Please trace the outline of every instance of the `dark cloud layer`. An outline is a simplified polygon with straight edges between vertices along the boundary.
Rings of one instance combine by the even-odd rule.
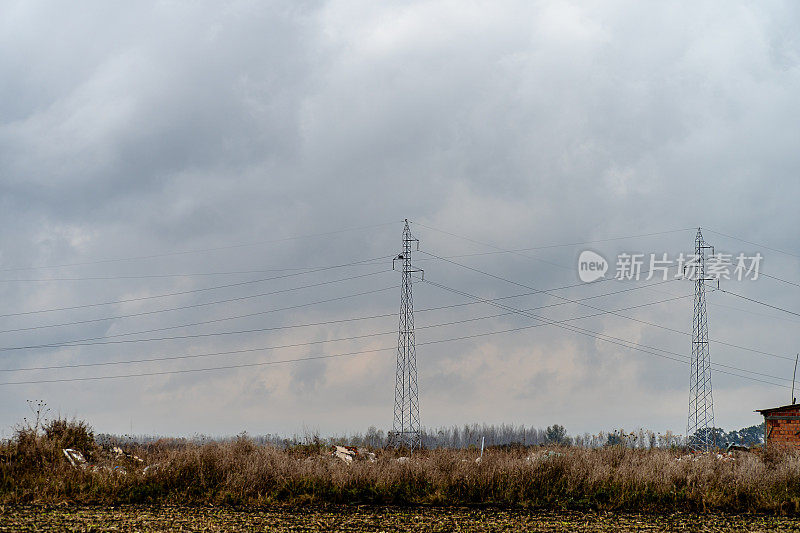
[[[1,286],[4,314],[165,294],[260,277],[254,274],[129,279],[125,276],[222,272],[332,265],[395,253],[403,219],[410,218],[425,250],[438,255],[471,254],[492,249],[429,228],[442,229],[501,247],[522,248],[702,226],[797,254],[798,138],[800,51],[798,7],[792,3],[604,3],[591,6],[566,2],[272,2],[96,4],[73,6],[44,2],[7,3],[0,24],[0,214],[3,225],[0,267],[6,279],[116,277],[111,280],[5,282]],[[573,432],[640,426],[680,432],[685,424],[688,367],[557,329],[545,328],[419,348],[423,424],[431,425],[468,422],[563,423]],[[308,427],[335,433],[391,423],[394,363],[392,352],[322,362],[119,380],[0,387],[0,426],[8,428],[25,414],[25,399],[45,398],[54,410],[89,417],[101,431],[174,433],[299,432]],[[222,351],[348,337],[395,329],[396,318],[181,340],[3,352],[2,369]],[[141,316],[0,334],[5,347],[111,335],[217,319],[398,285],[397,276],[386,272],[366,278],[250,299]],[[0,330],[91,320],[269,292],[388,268],[385,262],[250,285],[100,307],[4,318]],[[711,338],[792,357],[796,335],[792,316],[716,293],[709,296]],[[394,344],[392,335],[266,352],[99,368],[1,373],[0,382],[193,368],[380,348]],[[395,289],[351,299],[172,331],[187,334],[261,328],[396,312],[398,295]],[[574,283],[578,246],[465,258],[457,261],[541,289]],[[715,388],[717,423],[732,428],[758,422],[751,410],[788,400],[787,390],[718,373]],[[587,328],[687,355],[688,337],[607,315],[580,322]],[[418,254],[429,278],[483,296],[513,294],[515,286]],[[694,229],[682,232],[592,245],[601,253],[691,251]],[[763,252],[765,271],[798,282],[797,258],[706,232],[706,239],[726,251]],[[786,377],[792,362],[719,346],[711,349],[714,361]],[[691,298],[635,310],[637,318],[686,331],[690,326]],[[691,286],[677,283],[593,301],[603,308],[620,308],[691,293]],[[419,342],[526,324],[519,316],[418,331]],[[792,309],[796,287],[766,279],[730,289]],[[418,314],[419,326],[496,313],[496,308],[468,308]],[[421,283],[414,294],[419,309],[457,302],[458,297]],[[591,311],[570,305],[541,312],[559,320]],[[514,301],[521,307],[543,306],[558,300],[540,295]],[[389,223],[315,238],[279,239]],[[575,288],[559,293],[580,299],[591,289]],[[160,255],[236,245],[246,246],[186,254]],[[96,261],[158,255],[134,261]]]

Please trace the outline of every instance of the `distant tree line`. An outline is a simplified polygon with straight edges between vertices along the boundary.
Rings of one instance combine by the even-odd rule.
[[[763,443],[763,426],[758,425],[748,427],[726,433],[723,429],[717,428],[713,428],[712,430],[695,432],[694,436],[700,440],[708,433],[711,433],[711,442],[715,443],[717,447],[725,448],[730,445],[747,446]]]
[[[423,446],[430,449],[441,448],[462,449],[479,448],[483,438],[486,447],[505,447],[550,445],[573,446],[589,448],[617,445],[633,448],[661,448],[680,447],[686,445],[686,437],[669,431],[662,433],[641,429],[629,432],[622,429],[603,431],[596,434],[586,433],[570,436],[563,425],[553,424],[543,429],[521,425],[502,424],[498,425],[476,424],[422,429],[421,440]],[[334,435],[323,437],[314,431],[288,437],[272,434],[252,436],[243,434],[258,444],[268,444],[281,447],[315,444],[320,445],[338,444],[363,447],[380,448],[388,445],[388,433],[371,425],[365,433]],[[763,429],[761,424],[728,432],[714,427],[712,439],[720,449],[731,445],[750,446],[763,443]],[[159,440],[159,436],[118,436],[101,434],[97,436],[99,442],[133,442],[145,444]],[[189,438],[169,439],[174,442],[197,443],[232,440],[237,437],[222,438],[198,435]]]

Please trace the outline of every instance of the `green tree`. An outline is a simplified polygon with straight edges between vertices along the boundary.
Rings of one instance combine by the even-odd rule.
[[[570,440],[563,425],[555,424],[547,427],[545,431],[545,440],[547,444],[564,445],[570,445]]]

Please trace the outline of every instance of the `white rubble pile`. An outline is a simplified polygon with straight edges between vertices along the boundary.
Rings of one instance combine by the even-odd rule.
[[[88,467],[88,463],[81,452],[77,450],[69,448],[62,449],[62,450],[67,459],[73,467],[86,469]]]
[[[71,448],[65,448],[61,450],[72,467],[91,471],[92,472],[103,472],[119,474],[127,474],[126,468],[120,465],[108,466],[90,465],[81,452]],[[111,451],[115,459],[125,459],[132,462],[145,463],[142,459],[135,455],[127,452],[119,447],[113,447]],[[144,468],[145,473],[151,468],[158,465],[152,465]]]
[[[357,448],[353,447],[336,445],[330,455],[350,465],[354,460],[361,461],[376,462],[376,454],[367,450],[364,448]]]

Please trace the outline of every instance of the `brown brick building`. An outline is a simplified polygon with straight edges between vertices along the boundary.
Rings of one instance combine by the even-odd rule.
[[[793,404],[774,408],[760,410],[756,410],[764,416],[764,438],[766,446],[775,445],[779,445],[800,447],[800,404]]]

